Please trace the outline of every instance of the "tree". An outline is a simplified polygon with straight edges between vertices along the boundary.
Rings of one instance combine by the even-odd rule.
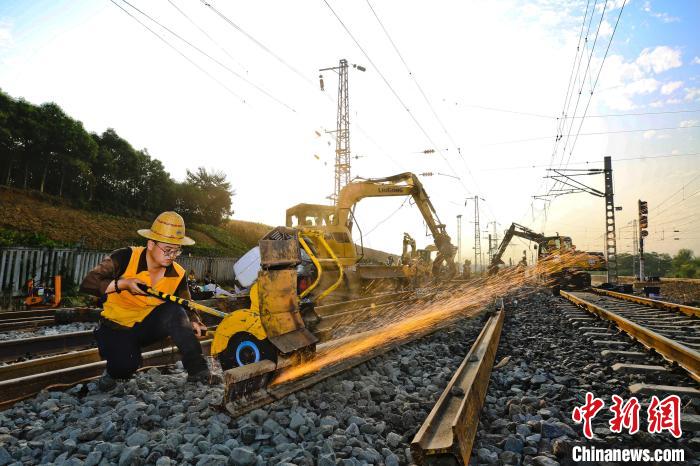
[[[692,250],[683,248],[679,250],[672,260],[672,272],[675,277],[688,278],[693,278],[700,275],[700,259],[696,258]]]
[[[224,219],[233,214],[231,197],[234,193],[224,173],[219,171],[208,172],[205,168],[199,167],[195,173],[187,170],[186,181],[178,186],[177,205],[176,209],[187,220],[192,222],[219,225]]]

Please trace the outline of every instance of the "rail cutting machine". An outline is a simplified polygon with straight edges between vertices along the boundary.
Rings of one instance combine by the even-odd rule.
[[[314,353],[318,338],[310,331],[305,322],[315,323],[319,320],[314,311],[314,302],[305,299],[314,288],[318,286],[323,270],[307,241],[312,237],[326,248],[328,255],[335,256],[320,232],[310,230],[276,227],[259,241],[261,266],[257,282],[250,288],[250,307],[227,313],[148,288],[147,292],[162,299],[176,302],[184,306],[223,318],[215,331],[211,348],[211,355],[217,357],[225,371],[226,401],[248,395],[265,386],[275,372]],[[300,246],[305,250],[318,269],[316,279],[308,288],[298,293],[296,268],[301,261]],[[342,279],[342,274],[333,285],[317,296],[316,303],[339,286]]]

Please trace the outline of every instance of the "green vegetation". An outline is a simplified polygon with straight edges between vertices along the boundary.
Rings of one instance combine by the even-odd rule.
[[[20,246],[37,247],[80,247],[94,250],[109,251],[120,247],[143,244],[144,239],[135,232],[141,228],[148,228],[154,218],[142,219],[103,213],[90,209],[79,209],[72,207],[65,201],[53,196],[0,186],[0,247]],[[192,223],[187,224],[186,233],[196,241],[196,245],[186,248],[185,253],[201,256],[239,256],[256,245],[258,240],[271,228],[265,225],[226,219],[220,226]]]
[[[162,163],[150,155],[146,149],[137,150],[110,128],[102,134],[88,133],[80,122],[70,117],[55,103],[47,103],[37,106],[22,99],[15,99],[0,91],[0,185],[56,196],[75,207],[100,211],[133,218],[150,219],[162,211],[175,210],[182,214],[186,221],[219,225],[232,213],[231,197],[234,193],[224,174],[199,168],[194,172],[187,171],[186,180],[181,183],[175,182],[165,170]]]
[[[672,257],[668,254],[660,254],[653,252],[644,254],[645,262],[645,276],[651,276],[689,278],[700,278],[700,258],[695,257],[693,251],[686,249],[680,249],[676,255]],[[618,274],[630,276],[634,275],[633,270],[633,256],[629,254],[624,253],[618,255]],[[639,257],[635,255],[634,271],[638,271],[639,265]]]

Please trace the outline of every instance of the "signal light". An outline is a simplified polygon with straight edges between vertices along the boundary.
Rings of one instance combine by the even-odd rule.
[[[648,217],[645,215],[640,215],[639,220],[639,225],[640,229],[644,229],[648,228]]]
[[[644,237],[648,236],[648,231],[645,230],[648,228],[648,204],[646,201],[638,200],[639,224],[640,236]]]
[[[647,215],[648,213],[648,203],[645,201],[638,200],[639,215]]]

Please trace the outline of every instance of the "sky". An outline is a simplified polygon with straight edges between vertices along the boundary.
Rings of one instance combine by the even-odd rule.
[[[557,192],[548,169],[602,168],[604,155],[612,158],[619,252],[632,252],[632,221],[637,218],[637,200],[648,201],[650,212],[646,250],[673,254],[683,246],[700,254],[700,52],[700,2],[620,0],[458,1],[411,2],[392,0],[284,2],[280,1],[122,0],[62,0],[26,2],[7,0],[0,3],[0,90],[37,104],[53,101],[95,133],[111,127],[138,149],[146,148],[177,181],[199,166],[224,172],[235,190],[233,218],[282,225],[286,208],[299,203],[326,203],[333,190],[334,135],[338,79],[332,71],[324,72],[325,92],[318,85],[319,68],[336,66],[342,57],[367,69],[349,71],[352,177],[382,177],[404,172],[418,173],[440,217],[457,245],[457,215],[462,215],[460,257],[474,259],[475,215],[474,196],[478,196],[482,251],[488,251],[488,233],[500,237],[513,221],[543,233],[569,235],[580,250],[602,251],[605,223],[604,199],[585,193],[533,198]],[[431,242],[417,208],[399,198],[361,200],[355,212],[365,246],[399,253],[404,232],[410,233],[422,248]],[[602,192],[602,174],[576,178]],[[516,241],[505,256],[519,259],[526,244]]]

